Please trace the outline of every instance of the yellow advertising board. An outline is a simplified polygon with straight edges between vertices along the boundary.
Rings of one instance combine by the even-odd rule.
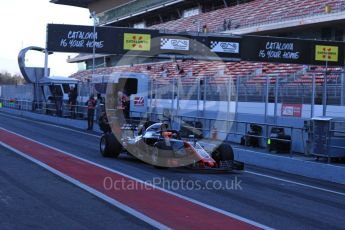
[[[151,47],[151,35],[149,34],[140,34],[128,33],[124,33],[124,50],[137,51],[150,51]]]
[[[315,60],[318,61],[325,61],[334,62],[338,62],[339,51],[339,47],[337,46],[330,46],[320,45],[316,45],[315,50]]]

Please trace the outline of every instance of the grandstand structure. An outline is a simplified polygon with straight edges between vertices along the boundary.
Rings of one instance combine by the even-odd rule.
[[[343,25],[345,21],[345,2],[341,0],[209,0],[196,1],[188,0],[142,0],[132,1],[110,0],[51,0],[52,3],[88,8],[91,12],[95,12],[99,20],[99,26],[108,26],[142,28],[147,28],[176,33],[186,31],[205,33],[211,32],[240,35],[248,34],[323,40],[338,41],[345,41],[345,29]],[[307,108],[311,103],[322,104],[322,88],[326,80],[328,87],[328,105],[344,106],[344,71],[343,67],[310,66],[294,64],[261,63],[244,61],[226,63],[214,61],[177,60],[145,58],[128,59],[128,62],[120,61],[126,65],[120,66],[116,65],[122,57],[96,54],[96,74],[110,74],[117,71],[140,72],[147,73],[151,78],[161,82],[165,79],[179,79],[186,84],[202,78],[208,77],[208,84],[213,85],[217,91],[231,79],[237,85],[238,100],[246,102],[265,102],[265,98],[272,102],[272,94],[278,91],[279,95],[278,103],[307,104]],[[78,56],[68,59],[69,63],[85,62],[87,70],[79,71],[71,76],[82,80],[91,79],[92,73],[92,54],[79,54]],[[315,115],[311,112],[307,117]],[[279,91],[273,88],[279,86]],[[314,95],[315,100],[311,100]]]

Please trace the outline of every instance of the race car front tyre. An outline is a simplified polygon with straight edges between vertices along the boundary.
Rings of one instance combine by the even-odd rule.
[[[119,155],[121,151],[122,147],[120,143],[113,134],[111,134],[105,133],[107,134],[103,134],[100,141],[100,151],[103,157],[113,157],[117,158]]]
[[[233,161],[234,159],[234,155],[232,147],[228,144],[224,143],[221,143],[212,153],[212,157],[216,162],[223,161]]]

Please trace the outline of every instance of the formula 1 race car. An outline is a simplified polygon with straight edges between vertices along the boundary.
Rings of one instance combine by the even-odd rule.
[[[171,167],[176,168],[185,167],[193,169],[206,170],[227,171],[234,170],[243,170],[244,166],[242,162],[235,161],[232,148],[228,143],[223,143],[216,147],[208,153],[199,142],[192,136],[187,140],[181,139],[178,131],[169,129],[167,124],[161,123],[155,123],[146,128],[142,125],[138,126],[134,126],[129,124],[125,125],[121,128],[121,137],[116,136],[111,132],[104,133],[101,138],[100,143],[100,152],[105,157],[118,157],[121,152],[126,152],[141,160],[151,164],[158,168],[167,168]]]

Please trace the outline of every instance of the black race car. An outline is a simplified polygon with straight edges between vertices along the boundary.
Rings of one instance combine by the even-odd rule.
[[[184,167],[203,170],[215,170],[219,171],[240,170],[244,169],[244,164],[234,160],[234,156],[232,148],[229,144],[223,143],[216,147],[208,153],[199,142],[192,136],[187,140],[183,140],[180,136],[178,131],[169,129],[167,124],[161,123],[154,123],[148,127],[144,125],[137,126],[128,124],[123,126],[120,133],[115,136],[111,131],[103,134],[100,141],[100,152],[105,157],[118,157],[121,152],[125,152],[137,158],[153,165],[158,168],[164,168],[173,167],[175,168]]]

